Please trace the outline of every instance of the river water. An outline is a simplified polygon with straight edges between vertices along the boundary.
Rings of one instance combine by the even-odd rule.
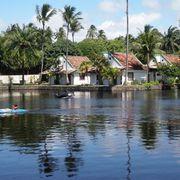
[[[133,180],[173,180],[180,180],[180,91],[176,90],[174,91],[134,91],[116,93],[106,92],[74,92],[75,97],[68,99],[59,99],[54,97],[54,92],[40,92],[36,91],[22,92],[0,92],[0,108],[4,108],[11,107],[12,104],[17,104],[22,108],[28,109],[28,112],[24,114],[0,114],[0,180],[40,180],[44,179],[53,180],[66,179],[89,180],[117,180],[122,179]]]

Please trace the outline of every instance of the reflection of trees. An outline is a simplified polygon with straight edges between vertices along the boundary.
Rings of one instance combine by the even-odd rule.
[[[98,115],[89,115],[85,118],[87,118],[88,124],[88,133],[95,138],[98,134],[105,135],[105,131],[106,125],[105,126],[106,120],[106,116],[102,115],[96,116]]]
[[[61,123],[60,126],[60,134],[64,141],[65,138],[65,144],[67,148],[67,155],[64,159],[64,162],[67,170],[68,176],[68,177],[72,177],[75,176],[79,168],[78,167],[83,165],[83,161],[81,157],[82,156],[80,153],[82,150],[82,144],[80,140],[79,139],[77,129],[77,122],[78,122],[75,117],[71,117],[69,120],[68,117],[65,117],[64,123]]]
[[[53,171],[57,170],[57,159],[54,158],[49,152],[47,145],[46,139],[49,134],[50,134],[50,130],[53,125],[53,122],[51,118],[46,119],[42,116],[33,117],[28,115],[20,115],[22,116],[17,116],[3,117],[0,122],[0,133],[1,131],[0,142],[3,137],[8,137],[8,139],[12,141],[11,144],[16,147],[16,151],[22,154],[22,153],[27,154],[39,154],[39,158],[38,162],[39,164],[40,172],[49,175],[51,175]],[[41,147],[42,142],[44,145]]]
[[[157,139],[157,124],[155,121],[158,117],[156,113],[157,113],[158,108],[158,104],[156,98],[158,94],[157,94],[153,92],[147,92],[145,93],[144,94],[144,102],[141,108],[141,121],[139,124],[139,128],[141,131],[141,136],[143,143],[143,144],[147,149],[151,149],[155,148],[155,144]]]
[[[167,122],[168,136],[170,140],[172,140],[176,138],[176,137],[180,137],[180,124],[179,120],[170,120]]]
[[[154,149],[155,147],[155,145],[157,137],[156,122],[155,122],[150,121],[149,123],[147,118],[147,122],[141,122],[139,126],[139,127],[141,130],[141,136],[143,143],[144,146],[148,149]]]
[[[48,176],[52,176],[52,173],[57,170],[58,170],[58,162],[57,158],[54,158],[49,152],[49,150],[47,146],[46,140],[45,140],[43,148],[43,150],[41,150],[41,152],[39,156],[39,167],[40,173],[42,173],[46,175],[48,178]]]

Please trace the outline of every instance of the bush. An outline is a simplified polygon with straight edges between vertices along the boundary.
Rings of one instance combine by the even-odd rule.
[[[147,82],[143,83],[143,86],[147,89],[151,89],[152,86],[156,86],[160,84],[159,81],[150,81],[152,82]]]

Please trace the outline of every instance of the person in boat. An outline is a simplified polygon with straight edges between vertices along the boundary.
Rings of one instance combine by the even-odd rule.
[[[17,104],[13,104],[15,105],[12,105],[12,109],[15,110],[17,110],[19,108]]]
[[[71,97],[72,96],[72,92],[71,94],[68,90],[65,90],[61,92],[56,94],[56,96],[60,98],[65,97]]]

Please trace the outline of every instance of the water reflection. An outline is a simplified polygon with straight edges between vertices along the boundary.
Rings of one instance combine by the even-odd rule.
[[[75,97],[72,99],[56,99],[53,92],[31,92],[14,92],[10,94],[4,92],[0,97],[0,107],[3,108],[14,103],[20,104],[21,106],[30,110],[28,114],[11,116],[0,116],[0,156],[2,163],[8,163],[8,166],[1,166],[0,171],[0,178],[8,177],[10,179],[17,174],[22,174],[26,179],[30,179],[26,174],[21,171],[23,165],[19,164],[15,166],[7,157],[13,155],[13,159],[26,157],[28,161],[28,172],[32,173],[35,179],[49,178],[55,179],[66,178],[83,179],[89,178],[94,179],[125,179],[152,179],[153,172],[163,179],[164,174],[154,168],[161,169],[166,168],[169,173],[170,179],[178,179],[171,174],[177,175],[180,158],[180,148],[179,144],[180,136],[180,97],[178,90],[174,92],[170,91],[162,92],[158,91],[140,92],[123,92],[117,93],[75,92]],[[138,174],[141,170],[140,162],[143,162],[143,172]],[[10,175],[7,174],[11,171]]]

